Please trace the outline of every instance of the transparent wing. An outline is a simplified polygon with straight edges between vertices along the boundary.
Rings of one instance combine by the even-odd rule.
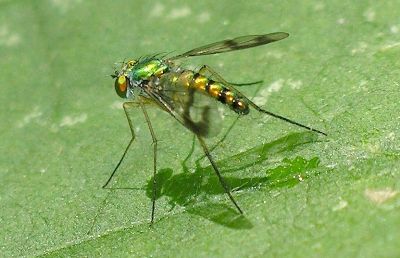
[[[169,59],[172,60],[192,56],[208,55],[226,52],[244,49],[258,46],[281,40],[289,36],[289,34],[284,32],[277,32],[268,34],[260,35],[253,35],[243,36],[232,39],[225,40],[213,43],[193,49],[189,51],[171,58]]]
[[[154,91],[154,85],[149,82],[151,86],[144,90],[150,98],[171,115],[179,122],[194,133],[203,137],[211,137],[215,136],[220,132],[223,115],[225,109],[223,105],[218,105],[219,103],[214,99],[197,91],[176,83],[171,83],[169,77],[164,77],[162,81],[156,81],[158,90]],[[175,76],[172,72],[169,76]]]

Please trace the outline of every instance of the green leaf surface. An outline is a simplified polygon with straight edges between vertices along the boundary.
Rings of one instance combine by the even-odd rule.
[[[400,26],[398,1],[257,1],[107,1],[55,0],[21,1],[1,0],[0,5],[0,182],[0,257],[31,256],[56,257],[76,256],[199,257],[400,257],[400,165],[399,130]],[[190,133],[157,108],[149,108],[149,115],[159,142],[156,224],[149,228],[152,188],[153,149],[149,132],[140,109],[131,112],[137,137],[109,190],[101,188],[114,168],[130,138],[129,128],[111,78],[114,63],[152,53],[180,53],[205,44],[242,35],[271,33],[277,31],[289,32],[289,38],[267,46],[230,53],[186,59],[182,65],[195,69],[207,63],[229,81],[238,83],[263,80],[262,84],[241,87],[242,91],[262,107],[327,132],[327,138],[253,111],[233,124],[234,114],[226,114],[219,139],[224,139],[212,153],[246,216],[239,216],[222,189],[213,171]]]

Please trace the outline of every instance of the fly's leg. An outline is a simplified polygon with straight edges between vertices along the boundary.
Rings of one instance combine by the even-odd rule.
[[[241,215],[243,212],[233,197],[230,192],[230,190],[227,184],[223,178],[219,170],[210,153],[202,137],[198,135],[196,135],[200,144],[202,147],[204,152],[212,166],[218,178],[220,183],[224,189],[225,192],[228,196],[231,201],[235,206]]]
[[[246,83],[235,83],[229,82],[229,85],[233,85],[238,87],[239,85],[239,87],[242,86],[246,86],[258,84],[263,83],[263,80],[259,80],[259,81],[250,82]]]
[[[200,74],[203,74],[208,71],[210,73],[220,82],[224,84],[240,95],[247,100],[250,105],[251,106],[258,111],[279,119],[289,123],[306,129],[327,136],[327,134],[317,129],[307,126],[295,121],[277,114],[271,112],[263,109],[257,105],[240,92],[231,84],[224,79],[216,72],[213,69],[206,65],[203,65],[201,69],[199,71]]]
[[[129,149],[135,138],[135,135],[131,118],[129,116],[128,111],[129,109],[137,107],[138,103],[134,102],[125,102],[124,104],[123,102],[123,107],[129,126],[131,133],[131,138],[127,146],[126,147],[124,152],[122,156],[114,169],[112,173],[106,182],[102,187],[102,188],[106,188],[108,184],[109,184],[116,173],[121,164],[125,157]]]
[[[208,71],[211,75],[215,76],[216,79],[221,82],[225,83],[229,85],[239,86],[248,86],[263,83],[263,80],[255,81],[254,82],[238,83],[226,82],[223,78],[207,65],[203,65],[198,72],[201,75],[206,76],[206,72]]]
[[[123,107],[126,117],[127,118],[131,133],[131,138],[127,146],[126,147],[124,152],[122,156],[107,181],[102,187],[102,188],[106,188],[113,178],[125,157],[129,149],[135,138],[135,134],[134,132],[131,118],[129,116],[128,111],[129,109],[137,107],[138,104],[135,102],[125,102],[124,104],[123,102]],[[92,224],[87,234],[91,233],[97,221],[97,219],[102,208],[100,208],[104,206],[107,199],[108,199],[111,192],[109,192],[107,196],[103,201],[97,212]]]
[[[211,153],[215,149],[225,140],[230,132],[239,120],[240,116],[237,116],[236,118],[226,131],[226,133],[216,142],[209,148],[209,152]],[[206,155],[204,153],[202,156],[198,158],[196,162],[198,162],[203,159]]]
[[[155,210],[156,192],[157,183],[156,185],[157,162],[157,145],[158,141],[156,137],[152,126],[147,112],[143,103],[140,103],[140,107],[141,107],[147,124],[152,138],[153,150],[153,184],[152,201],[151,220],[151,224],[149,225],[152,225],[154,221]]]
[[[106,182],[101,188],[106,188],[112,179],[115,175],[118,169],[122,163],[127,153],[135,138],[135,132],[134,132],[132,120],[129,115],[129,109],[134,108],[141,107],[143,112],[151,134],[153,142],[154,165],[153,168],[154,169],[153,174],[153,186],[152,207],[151,220],[151,224],[153,224],[154,218],[155,207],[156,191],[156,167],[157,155],[156,157],[157,151],[157,140],[155,136],[154,131],[151,125],[150,120],[146,111],[144,105],[148,103],[145,99],[139,102],[127,102],[123,103],[123,107],[129,126],[131,133],[131,138],[122,156],[114,169],[112,173]],[[94,221],[87,234],[91,233],[95,224],[97,220],[97,215],[94,220]],[[107,196],[103,202],[103,204],[108,197]],[[100,212],[100,208],[97,213],[98,214]]]
[[[240,116],[238,116],[228,129],[227,131],[221,139],[217,141],[214,145],[209,148],[210,153],[216,148],[225,140],[229,133],[238,121],[238,120]],[[218,79],[222,79],[216,72],[211,70],[211,68],[204,64],[198,72],[200,74],[204,76],[207,76],[206,73],[208,70],[211,75],[218,75]],[[242,86],[247,86],[252,85],[259,84],[263,82],[263,80],[259,80],[259,81],[250,82],[246,83],[234,83],[228,82],[229,85],[234,85],[239,87]],[[204,159],[205,155],[202,155],[198,160]]]
[[[184,172],[188,172],[189,170],[186,164],[189,159],[193,154],[195,149],[195,141],[196,141],[194,136],[193,134],[193,138],[191,147],[189,152],[185,159],[181,162],[182,167]]]

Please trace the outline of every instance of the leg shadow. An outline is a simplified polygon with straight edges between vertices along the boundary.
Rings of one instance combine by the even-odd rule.
[[[237,191],[250,190],[254,191],[263,187],[277,188],[286,187],[292,187],[312,175],[312,171],[318,167],[320,162],[318,157],[307,159],[299,156],[293,159],[284,158],[281,164],[271,169],[265,170],[264,176],[257,176],[240,178],[231,175],[236,171],[239,171],[261,163],[269,159],[293,150],[303,145],[319,141],[318,138],[314,133],[305,132],[291,134],[269,143],[262,144],[218,161],[217,164],[223,174],[224,178],[231,188],[233,192]],[[157,198],[166,197],[172,209],[177,206],[185,207],[188,212],[202,217],[224,226],[235,229],[250,229],[252,225],[250,221],[227,204],[214,203],[216,201],[210,201],[210,196],[223,195],[224,191],[211,167],[212,166],[201,167],[199,159],[196,163],[195,173],[191,173],[186,170],[184,165],[184,172],[174,175],[172,169],[166,168],[159,170],[156,176],[157,184]],[[146,187],[146,194],[151,200],[152,194],[152,186],[153,178],[150,178]]]

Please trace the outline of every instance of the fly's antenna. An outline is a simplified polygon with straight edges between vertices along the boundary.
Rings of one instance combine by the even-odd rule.
[[[125,62],[126,58],[125,57],[123,61],[114,62],[113,67],[114,71],[115,70],[117,69],[117,65],[122,66]]]

